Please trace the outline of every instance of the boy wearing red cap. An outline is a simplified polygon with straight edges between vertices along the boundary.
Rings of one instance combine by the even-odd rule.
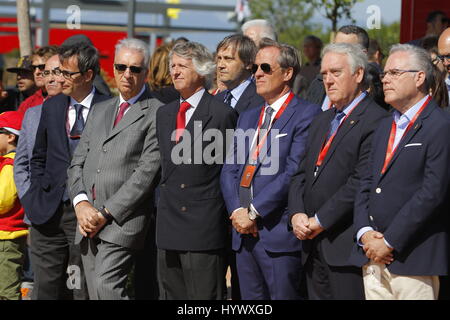
[[[23,264],[26,239],[28,233],[27,226],[23,223],[24,211],[19,201],[13,175],[13,163],[15,155],[15,150],[19,136],[23,114],[15,111],[0,113],[0,300],[17,300],[21,298],[20,287],[21,269]]]

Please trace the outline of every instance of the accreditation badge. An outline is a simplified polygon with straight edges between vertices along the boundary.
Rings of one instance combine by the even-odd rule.
[[[256,169],[256,165],[247,164],[245,168],[241,179],[240,186],[242,187],[249,188],[253,179]]]

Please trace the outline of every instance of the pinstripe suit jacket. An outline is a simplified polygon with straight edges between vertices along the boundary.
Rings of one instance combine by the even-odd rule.
[[[161,104],[159,100],[152,98],[148,87],[137,102],[131,106],[122,119],[114,128],[113,124],[119,107],[119,97],[98,104],[89,117],[79,144],[74,153],[68,173],[69,194],[72,200],[80,193],[86,193],[90,202],[97,208],[104,206],[110,211],[113,217],[98,234],[100,239],[126,247],[138,249],[143,246],[150,216],[152,212],[155,185],[159,182],[160,160],[155,128],[156,112]],[[82,237],[77,227],[75,242],[79,243]],[[95,186],[95,200],[92,191]]]

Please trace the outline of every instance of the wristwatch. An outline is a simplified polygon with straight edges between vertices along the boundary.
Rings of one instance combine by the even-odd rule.
[[[248,208],[248,216],[251,221],[253,221],[258,217],[257,213],[253,210],[252,209],[251,204]]]
[[[99,211],[103,216],[105,219],[110,220],[112,219],[112,215],[110,214],[106,208],[107,207],[102,206],[99,210]]]

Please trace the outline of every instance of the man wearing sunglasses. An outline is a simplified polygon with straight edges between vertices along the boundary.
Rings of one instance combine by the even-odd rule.
[[[233,227],[232,248],[236,253],[237,270],[242,298],[260,300],[301,299],[301,244],[287,229],[287,198],[289,182],[305,153],[307,130],[312,120],[320,111],[319,106],[311,104],[295,96],[291,89],[296,75],[300,67],[297,49],[264,37],[251,70],[254,74],[257,93],[266,101],[257,108],[252,108],[241,114],[234,139],[233,152],[229,153],[221,174],[221,188]],[[246,150],[240,150],[248,133],[249,143],[244,144]]]
[[[73,202],[78,221],[75,242],[80,244],[90,299],[113,300],[128,299],[126,287],[129,273],[133,265],[136,252],[143,248],[151,219],[154,219],[153,212],[155,187],[159,178],[159,150],[156,138],[156,110],[163,104],[152,96],[146,84],[150,54],[147,44],[140,40],[131,38],[119,41],[116,47],[114,62],[114,77],[120,95],[107,101],[97,104],[91,113],[79,145],[75,152],[68,172],[70,196]],[[74,76],[74,72],[62,70],[65,77]],[[150,247],[148,254],[152,255]]]
[[[47,96],[47,92],[45,87],[45,83],[44,79],[43,72],[45,68],[45,63],[49,58],[57,53],[57,46],[46,46],[37,49],[33,52],[31,60],[31,70],[32,70],[35,83],[38,89],[34,94],[22,102],[18,109],[19,112],[25,113],[28,108],[36,106],[42,104]]]
[[[294,234],[302,243],[302,260],[305,269],[309,300],[359,300],[364,299],[364,293],[361,269],[351,265],[349,259],[353,246],[354,232],[352,227],[354,201],[363,170],[367,166],[372,134],[382,118],[388,115],[367,93],[369,82],[367,56],[360,45],[344,43],[330,44],[324,48],[321,69],[321,73],[326,92],[332,107],[318,116],[309,129],[307,153],[291,183],[289,193],[289,206],[290,220]]]
[[[84,299],[88,298],[82,265],[79,245],[74,244],[77,221],[75,213],[68,194],[67,172],[73,153],[77,146],[85,125],[88,114],[95,104],[109,98],[97,93],[93,86],[93,78],[99,68],[99,59],[97,50],[91,46],[59,47],[60,70],[65,73],[56,77],[56,81],[61,84],[62,93],[44,101],[30,165],[31,173],[31,184],[27,192],[22,196],[21,200],[31,224],[31,246],[33,267],[35,274],[35,282],[32,299],[62,299],[69,294],[75,299]],[[74,278],[67,283],[66,268]],[[68,288],[73,292],[67,292]]]
[[[447,88],[449,97],[450,99],[450,28],[447,28],[441,35],[439,38],[438,45],[438,49],[439,53],[438,58],[442,63],[447,73],[447,77],[446,77],[445,81]]]
[[[236,34],[227,37],[220,42],[216,49],[217,54],[216,58],[217,66],[217,78],[225,85],[226,89],[215,96],[236,110],[239,114],[251,107],[262,105],[264,100],[256,92],[256,87],[251,78],[252,73],[251,69],[256,55],[257,48],[253,41],[249,38],[240,34]]]

